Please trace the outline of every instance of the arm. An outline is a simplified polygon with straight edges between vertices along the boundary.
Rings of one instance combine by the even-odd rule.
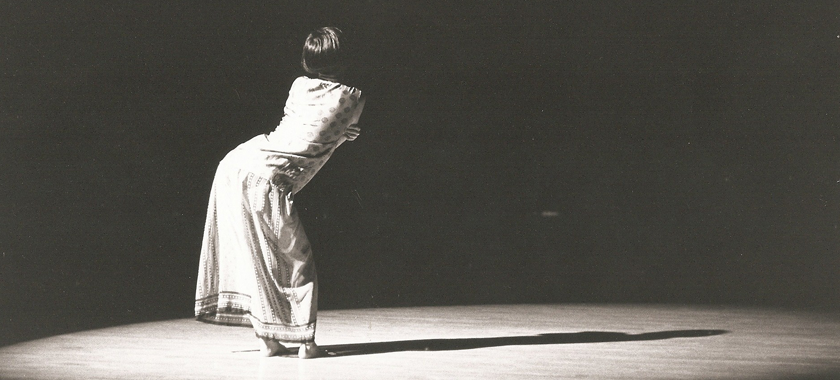
[[[366,99],[363,95],[359,100],[359,103],[356,109],[352,118],[351,124],[346,128],[345,132],[338,141],[337,146],[340,146],[343,142],[348,141],[354,141],[359,135],[361,131],[361,127],[359,127],[358,122],[364,107]]]

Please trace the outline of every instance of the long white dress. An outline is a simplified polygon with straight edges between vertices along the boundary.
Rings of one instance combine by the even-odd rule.
[[[358,89],[327,80],[299,77],[292,85],[280,125],[271,134],[259,135],[230,151],[219,164],[211,190],[197,281],[195,315],[198,320],[217,324],[253,326],[257,336],[288,343],[314,342],[317,313],[317,279],[311,247],[294,207],[294,195],[304,187],[320,169],[343,141],[347,126],[357,123],[365,102]]]

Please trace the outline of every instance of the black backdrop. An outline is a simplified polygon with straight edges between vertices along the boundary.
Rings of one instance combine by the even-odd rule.
[[[643,302],[739,304],[787,307],[838,307],[840,279],[838,122],[840,118],[840,22],[837,2],[463,2],[459,1],[275,2],[95,2],[0,2],[0,268],[0,342],[108,324],[190,316],[207,197],[216,163],[229,150],[252,136],[272,130],[281,117],[288,86],[299,72],[299,49],[306,32],[316,26],[337,25],[352,33],[360,56],[351,80],[369,96],[360,140],[344,145],[296,201],[316,250],[323,309],[391,306],[542,302]]]

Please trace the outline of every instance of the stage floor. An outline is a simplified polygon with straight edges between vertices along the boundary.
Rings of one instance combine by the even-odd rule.
[[[257,340],[250,328],[216,326],[185,319],[135,324],[55,336],[0,348],[0,379],[449,379],[564,378],[583,379],[809,379],[840,378],[840,314],[752,308],[655,305],[494,305],[321,311],[319,315],[317,342],[337,356],[310,360],[287,357],[260,358]]]

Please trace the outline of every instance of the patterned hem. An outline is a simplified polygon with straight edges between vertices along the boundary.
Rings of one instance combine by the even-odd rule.
[[[250,297],[246,295],[232,292],[222,292],[222,293],[196,300],[195,307],[195,315],[197,320],[204,322],[222,325],[241,326],[250,326],[250,319],[247,317],[250,311],[247,305],[250,303]],[[220,308],[220,298],[222,304]]]
[[[279,323],[267,323],[252,315],[247,306],[250,300],[249,296],[242,294],[230,292],[222,292],[218,294],[196,300],[195,315],[197,321],[219,325],[253,327],[258,337],[278,341],[282,343],[307,343],[314,342],[316,321],[312,321],[302,325],[290,325]]]
[[[310,343],[315,341],[315,334],[316,320],[304,325],[296,326],[292,326],[277,324],[265,323],[260,321],[254,316],[249,314],[251,323],[254,328],[257,337],[274,340],[283,343]]]
[[[213,324],[218,325],[230,326],[251,327],[250,319],[245,315],[234,315],[207,313],[207,314],[196,315],[196,320],[201,322]]]

